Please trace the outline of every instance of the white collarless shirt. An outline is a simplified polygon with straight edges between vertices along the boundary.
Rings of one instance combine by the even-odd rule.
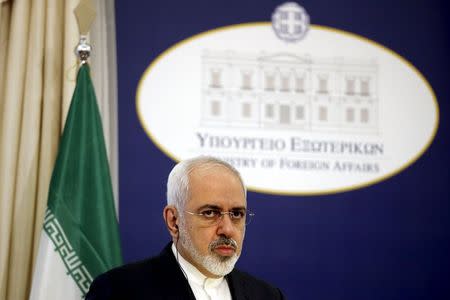
[[[232,300],[231,295],[227,281],[224,277],[216,278],[209,278],[204,275],[195,267],[187,261],[178,253],[178,262],[181,267],[184,271],[187,278],[189,284],[197,300]],[[173,243],[171,248],[176,258],[177,258],[177,251]]]

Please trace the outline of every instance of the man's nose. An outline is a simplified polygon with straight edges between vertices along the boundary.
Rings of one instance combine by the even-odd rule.
[[[221,216],[221,217],[218,224],[218,235],[223,235],[227,237],[229,237],[233,236],[234,232],[236,231],[236,227],[231,218],[229,214],[225,214]]]

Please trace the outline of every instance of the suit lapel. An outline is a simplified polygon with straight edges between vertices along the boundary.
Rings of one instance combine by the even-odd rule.
[[[244,281],[243,280],[239,280],[239,275],[233,270],[231,273],[226,276],[227,282],[230,289],[230,292],[233,300],[250,300],[250,299],[247,295]]]
[[[164,270],[164,276],[162,273],[161,275],[166,277],[169,283],[171,281],[171,287],[167,291],[167,299],[183,299],[196,300],[194,294],[177,261],[172,251],[171,247],[171,243],[168,244],[160,254],[161,260]]]

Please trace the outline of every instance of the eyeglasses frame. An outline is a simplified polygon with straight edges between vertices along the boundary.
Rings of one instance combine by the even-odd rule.
[[[251,210],[246,209],[245,214],[245,220],[244,225],[246,226],[250,224],[252,219],[255,215],[256,214],[250,211]],[[220,223],[223,219],[225,215],[228,215],[233,222],[233,218],[231,217],[231,213],[235,212],[233,211],[219,211],[220,215],[220,216],[217,220],[213,225],[216,225]],[[204,213],[197,213],[185,210],[183,211],[191,215],[196,216],[203,217],[207,219],[207,217],[205,217]],[[249,220],[249,221],[247,224],[246,221]],[[248,216],[249,218],[246,217]]]

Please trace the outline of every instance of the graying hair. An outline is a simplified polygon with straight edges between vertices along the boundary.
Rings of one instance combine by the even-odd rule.
[[[220,166],[224,167],[233,173],[239,180],[243,188],[245,199],[247,191],[241,176],[237,169],[230,164],[217,158],[209,156],[201,156],[185,160],[180,162],[173,168],[168,177],[167,186],[167,205],[174,205],[179,211],[183,210],[189,197],[189,175],[195,170],[207,166]]]

